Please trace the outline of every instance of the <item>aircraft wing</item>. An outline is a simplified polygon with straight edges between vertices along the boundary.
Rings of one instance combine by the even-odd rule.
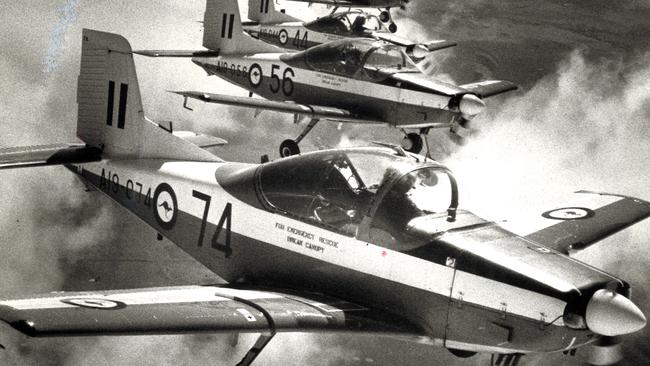
[[[586,248],[609,236],[618,232],[650,216],[650,202],[636,198],[612,194],[584,191],[578,191],[578,197],[570,202],[546,209],[541,212],[532,220],[521,217],[504,225],[514,232],[528,239],[566,254],[578,251]]]
[[[51,144],[49,145],[44,145],[8,148],[0,149],[0,169],[53,165],[79,163],[97,161],[101,160],[101,150],[93,147],[88,147],[84,144]]]
[[[368,7],[372,8],[387,7],[395,7],[400,6],[403,0],[377,0],[371,1],[365,0],[289,0],[292,1],[299,2],[316,3],[342,7]]]
[[[186,99],[191,98],[210,103],[214,103],[244,107],[253,108],[260,110],[269,110],[279,112],[305,116],[311,118],[318,118],[341,122],[362,123],[368,123],[373,124],[386,123],[386,121],[381,120],[356,114],[346,109],[324,106],[308,104],[301,104],[286,102],[274,101],[263,99],[215,94],[192,91],[174,91],[172,92],[184,96]]]
[[[476,94],[481,98],[485,98],[517,89],[517,85],[508,81],[492,80],[483,81],[469,84],[461,85],[460,87],[468,90]]]
[[[413,47],[419,45],[421,45],[427,52],[431,52],[448,48],[457,46],[457,43],[452,41],[440,40],[431,41],[426,43],[419,44],[408,39],[403,38],[396,35],[392,33],[380,32],[373,32],[372,36],[378,39],[395,44],[396,45],[404,47]]]
[[[323,4],[345,7],[354,6],[359,6],[363,5],[356,2],[351,0],[291,0],[289,1],[300,2],[314,3]]]
[[[206,332],[216,333],[239,332],[306,332],[347,331],[365,333],[379,333],[396,336],[419,337],[424,335],[422,330],[394,315],[385,313],[321,294],[242,289],[213,286],[180,286],[173,287],[83,292],[58,292],[26,299],[0,300],[0,319],[26,335],[37,337],[54,336],[96,335],[176,334]]]
[[[219,50],[209,50],[137,50],[132,53],[149,57],[177,57],[181,58],[202,57],[215,57],[219,56]]]

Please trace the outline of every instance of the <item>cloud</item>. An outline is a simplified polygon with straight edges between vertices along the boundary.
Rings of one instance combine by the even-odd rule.
[[[68,0],[60,9],[60,17],[59,21],[51,33],[47,56],[45,62],[45,72],[51,72],[55,70],[57,65],[57,58],[61,50],[66,32],[69,27],[76,19],[77,14],[76,9],[80,0]]]

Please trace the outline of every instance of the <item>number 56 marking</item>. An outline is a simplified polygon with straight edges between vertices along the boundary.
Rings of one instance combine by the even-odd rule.
[[[278,93],[281,88],[283,93],[286,96],[291,96],[293,92],[294,88],[294,84],[291,78],[296,76],[292,68],[288,67],[285,69],[282,75],[282,80],[280,80],[279,74],[275,73],[280,70],[280,66],[276,64],[272,64],[271,69],[271,83],[269,84],[270,90],[274,93]]]
[[[232,254],[231,241],[231,217],[232,207],[231,203],[227,203],[211,240],[211,247],[225,254],[225,258],[229,258]],[[198,247],[202,247],[204,239],[208,216],[211,200],[211,196],[193,189],[193,197],[201,200],[205,202],[205,203],[201,226],[199,233],[198,243]],[[225,242],[220,241],[220,235],[224,228],[225,223]]]

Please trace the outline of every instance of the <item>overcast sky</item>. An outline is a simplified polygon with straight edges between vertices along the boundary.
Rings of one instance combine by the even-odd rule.
[[[534,208],[578,189],[610,191],[650,199],[650,44],[650,4],[647,0],[605,1],[437,1],[413,0],[406,11],[396,12],[401,33],[420,40],[443,39],[459,41],[455,49],[440,52],[438,77],[461,84],[486,78],[505,78],[523,86],[518,92],[488,101],[488,112],[474,122],[478,130],[463,147],[452,145],[440,131],[432,135],[432,152],[455,171],[461,187],[461,205],[498,221],[522,212],[537,213]],[[83,192],[81,184],[62,167],[1,172],[0,234],[0,296],[59,290],[128,287],[213,282],[215,277],[170,244],[156,242],[154,233],[142,228],[108,200]],[[75,93],[79,63],[81,29],[85,27],[119,33],[129,39],[135,49],[200,49],[204,1],[153,1],[29,0],[0,4],[0,99],[1,147],[30,144],[75,141],[76,110]],[[252,111],[195,103],[193,113],[181,108],[182,100],[164,90],[187,89],[246,95],[244,91],[205,73],[187,60],[157,60],[136,58],[145,111],[154,120],[173,120],[175,125],[223,137],[232,143],[214,152],[227,159],[254,162],[264,153],[277,158],[277,146],[285,137],[298,135],[300,127],[291,124],[291,117],[267,112],[255,119]],[[42,365],[232,363],[240,357],[251,337],[244,337],[237,348],[230,347],[226,336],[93,338],[57,340],[27,340],[2,325],[0,342],[9,348],[0,352],[0,363]],[[287,364],[315,365],[407,363],[429,365],[436,361],[454,362],[447,352],[378,340],[368,341],[330,336],[283,335],[260,357],[260,365]],[[634,300],[650,315],[649,253],[650,223],[646,221],[583,252],[577,257],[628,280],[634,289]],[[399,131],[321,123],[304,142],[303,150],[365,144],[378,139],[397,142]],[[649,358],[648,329],[629,338],[625,344],[628,364],[641,364]],[[288,13],[310,16],[328,11],[316,6],[288,5]],[[557,357],[530,357],[523,365],[550,365],[572,361]],[[457,364],[485,364],[483,356]]]

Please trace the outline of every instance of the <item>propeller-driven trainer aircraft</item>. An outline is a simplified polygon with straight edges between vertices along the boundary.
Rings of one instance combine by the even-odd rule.
[[[385,23],[390,23],[388,27],[392,33],[397,32],[397,26],[393,21],[390,12],[391,8],[397,7],[404,9],[406,5],[410,0],[314,0],[316,1],[308,0],[290,0],[290,1],[314,3],[318,3],[333,6],[336,8],[341,7],[378,8],[381,12],[378,19]],[[274,0],[265,0],[269,2]]]
[[[342,12],[336,12],[309,22],[304,22],[283,12],[276,11],[273,1],[261,0],[249,0],[248,11],[248,17],[251,21],[242,23],[244,31],[256,38],[285,49],[302,50],[328,42],[348,38],[371,38],[385,41],[406,47],[406,53],[420,58],[433,51],[454,46],[456,43],[444,41],[432,41],[422,44],[418,44],[409,40],[393,35],[376,16],[360,10],[353,10]]]
[[[203,44],[209,50],[195,51],[137,51],[136,53],[157,57],[189,57],[210,75],[216,75],[237,85],[270,100],[231,96],[195,91],[176,91],[185,98],[185,107],[189,97],[206,102],[217,103],[290,113],[310,120],[302,133],[294,140],[285,140],[279,148],[282,157],[300,153],[298,144],[321,119],[343,122],[374,124],[384,124],[403,129],[417,129],[419,133],[407,133],[402,146],[410,152],[420,152],[423,146],[422,135],[426,135],[430,128],[447,128],[454,133],[462,134],[469,121],[485,108],[484,98],[517,89],[511,82],[490,80],[457,86],[434,79],[420,71],[432,68],[428,57],[416,58],[406,53],[403,48],[394,44],[370,39],[346,39],[330,42],[296,53],[282,53],[278,48],[251,37],[243,32],[237,0],[207,0],[204,24],[205,29]]]
[[[193,286],[82,292],[60,292],[27,298],[0,300],[0,319],[28,336],[46,336],[246,332],[263,333],[239,365],[249,365],[277,332],[347,332],[376,335],[444,347],[463,358],[480,351],[497,354],[498,363],[516,362],[523,353],[572,351],[587,344],[638,331],[646,325],[646,318],[630,299],[630,286],[623,280],[569,257],[568,253],[580,250],[649,216],[650,203],[635,198],[603,193],[581,193],[581,204],[565,204],[534,215],[540,225],[517,234],[459,207],[458,186],[451,172],[440,163],[404,151],[400,146],[324,150],[260,164],[226,162],[203,148],[194,134],[176,133],[145,118],[131,48],[122,36],[84,29],[78,88],[78,136],[86,145],[52,145],[0,150],[0,168],[62,164],[94,190],[107,196],[230,283],[222,286]]]

